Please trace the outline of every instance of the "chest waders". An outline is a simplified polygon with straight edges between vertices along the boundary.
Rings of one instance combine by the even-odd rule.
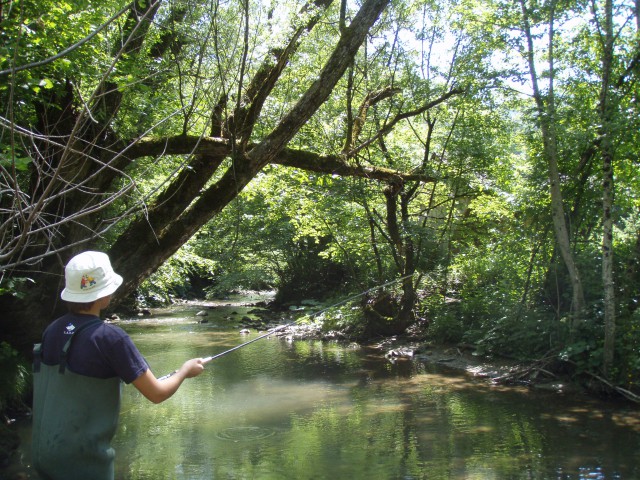
[[[32,461],[35,468],[45,480],[114,480],[114,452],[110,443],[116,430],[120,406],[120,393],[121,383],[119,378],[102,379],[76,374],[66,369],[66,357],[76,333],[102,321],[98,319],[86,323],[77,328],[63,347],[60,364],[51,366],[41,363],[41,343],[34,346],[34,383]]]

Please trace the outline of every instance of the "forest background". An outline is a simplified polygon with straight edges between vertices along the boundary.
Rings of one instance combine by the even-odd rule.
[[[418,324],[428,341],[470,345],[478,352],[526,359],[555,358],[576,376],[587,373],[631,394],[640,390],[640,183],[638,154],[640,142],[640,0],[516,1],[439,0],[283,1],[103,0],[11,0],[0,3],[0,301],[2,329],[0,399],[3,410],[29,391],[29,349],[45,327],[64,307],[59,301],[64,265],[72,255],[89,248],[107,251],[124,280],[113,305],[164,303],[190,296],[215,297],[237,289],[275,289],[280,304],[310,298],[327,302],[397,279],[392,287],[330,313],[326,328],[342,328],[361,337],[398,333]]]

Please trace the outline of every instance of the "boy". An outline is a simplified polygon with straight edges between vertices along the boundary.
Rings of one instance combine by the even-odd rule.
[[[42,343],[34,347],[34,393],[32,455],[33,465],[44,480],[72,479],[112,480],[114,476],[114,451],[110,444],[116,429],[119,414],[121,382],[131,383],[151,402],[160,403],[174,394],[185,379],[201,374],[205,366],[201,358],[187,360],[176,373],[161,381],[156,378],[128,335],[119,327],[104,323],[100,318],[100,312],[108,306],[111,296],[122,283],[122,277],[113,271],[108,256],[102,252],[88,251],[73,257],[65,268],[65,287],[60,296],[68,304],[69,312],[49,325],[44,332]]]

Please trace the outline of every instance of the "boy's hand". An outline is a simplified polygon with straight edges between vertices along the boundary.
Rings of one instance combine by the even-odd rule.
[[[192,378],[197,376],[201,374],[204,370],[204,362],[202,358],[195,358],[185,362],[180,369],[183,371],[186,378]]]

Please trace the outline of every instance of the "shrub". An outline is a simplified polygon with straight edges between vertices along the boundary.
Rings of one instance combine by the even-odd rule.
[[[0,363],[2,374],[0,377],[0,411],[4,412],[8,409],[21,406],[24,397],[31,383],[30,371],[25,361],[13,347],[8,343],[4,341],[0,343]]]

